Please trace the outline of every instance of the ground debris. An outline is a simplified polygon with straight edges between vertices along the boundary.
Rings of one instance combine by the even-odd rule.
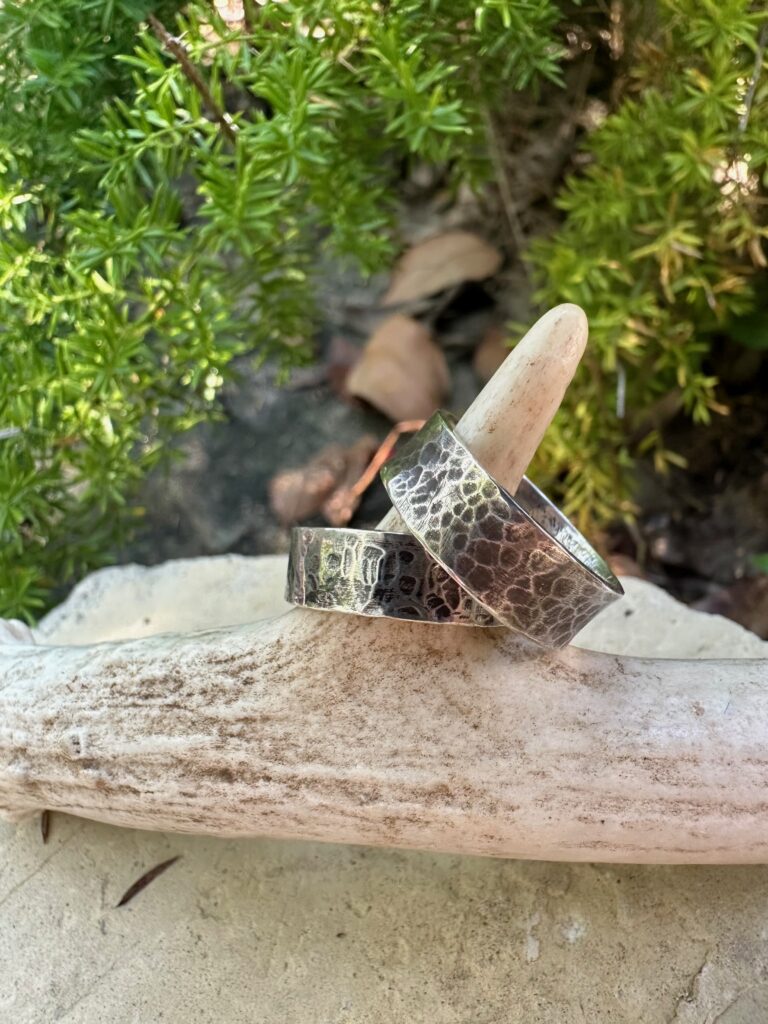
[[[161,875],[170,867],[180,859],[180,855],[176,855],[160,863],[148,871],[128,888],[116,906],[118,908],[126,905],[153,881]]]
[[[323,505],[322,510],[323,516],[331,526],[339,527],[348,524],[358,507],[365,492],[375,479],[383,465],[393,453],[396,441],[401,434],[418,431],[423,425],[424,420],[413,420],[396,424],[379,446],[361,473],[352,479],[349,484],[340,486]]]
[[[739,579],[727,586],[713,587],[708,595],[693,603],[692,607],[698,610],[727,617],[755,633],[763,639],[768,639],[768,575],[759,575]]]
[[[415,244],[404,253],[394,269],[390,286],[382,300],[382,306],[392,306],[430,296],[467,281],[479,281],[493,276],[501,266],[502,258],[500,251],[478,235],[465,230],[450,230]]]
[[[349,373],[346,384],[348,394],[364,400],[395,422],[417,419],[427,419],[445,400],[450,389],[450,376],[444,353],[434,342],[428,327],[412,318],[397,313],[383,322],[367,342],[361,358]]]
[[[348,503],[340,495],[349,493],[350,489],[361,476],[378,446],[377,438],[367,434],[348,447],[337,444],[328,445],[303,466],[280,472],[273,477],[269,485],[269,497],[271,510],[284,527],[312,517],[322,511],[328,521],[333,525],[343,525],[345,521],[339,510]],[[354,510],[355,505],[349,514],[349,519]]]

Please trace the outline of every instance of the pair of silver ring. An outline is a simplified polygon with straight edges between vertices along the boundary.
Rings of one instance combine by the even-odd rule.
[[[410,534],[344,529],[295,528],[292,533],[286,598],[294,604],[319,609],[438,623],[512,628],[544,647],[564,647],[600,610],[622,595],[622,587],[605,562],[566,517],[525,477],[513,497],[487,473],[457,437],[453,417],[438,411],[382,469],[381,476],[393,504]]]

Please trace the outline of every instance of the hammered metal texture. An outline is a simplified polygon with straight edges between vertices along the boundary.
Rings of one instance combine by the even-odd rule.
[[[603,608],[623,594],[622,587],[601,558],[568,520],[524,477],[514,499],[486,473],[453,432],[453,417],[437,412],[382,469],[381,475],[390,497],[401,518],[426,549],[471,595],[503,623],[546,647],[562,647]]]
[[[346,529],[298,527],[292,530],[290,547],[286,599],[293,604],[318,609],[437,623],[476,626],[499,626],[491,614],[478,604],[435,562],[427,555],[416,539],[406,534]]]

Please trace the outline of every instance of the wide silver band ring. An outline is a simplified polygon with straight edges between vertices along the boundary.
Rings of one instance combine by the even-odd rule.
[[[415,538],[407,534],[349,529],[298,527],[291,531],[286,599],[296,605],[315,609],[435,623],[476,626],[499,626],[491,614],[462,589],[451,576],[429,557]]]
[[[497,620],[545,647],[563,647],[600,611],[624,593],[620,584],[605,562],[561,512],[525,477],[513,498],[482,467],[454,433],[455,420],[448,413],[436,412],[419,432],[411,437],[384,466],[380,473],[393,504],[406,525],[431,556]]]

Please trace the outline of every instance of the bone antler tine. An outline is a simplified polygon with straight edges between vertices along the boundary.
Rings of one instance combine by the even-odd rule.
[[[456,430],[462,440],[489,473],[510,492],[514,493],[560,404],[584,352],[588,336],[588,325],[584,310],[573,304],[562,304],[550,310],[535,323],[506,359],[460,420]]]
[[[511,493],[515,492],[549,424],[560,405],[585,349],[588,335],[587,320],[583,310],[574,304],[562,304],[550,310],[537,321],[513,350],[471,405],[457,425],[457,434],[487,471]],[[394,510],[390,510],[378,527],[384,530],[403,530],[402,522]]]
[[[754,863],[768,860],[768,821],[764,812],[768,775],[764,724],[768,719],[768,659],[707,662],[624,658],[571,649],[529,659],[511,639],[486,631],[340,616],[293,614],[224,630],[73,647],[0,646],[0,811],[15,821],[47,807],[131,827],[224,835],[265,835],[540,859],[675,863]]]

